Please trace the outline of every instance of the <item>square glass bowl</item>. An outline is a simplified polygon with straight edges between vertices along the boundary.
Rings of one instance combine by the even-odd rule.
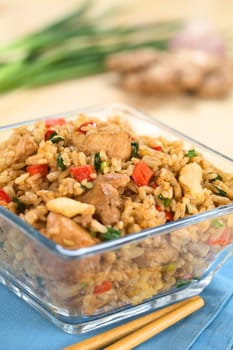
[[[0,281],[67,333],[81,333],[139,314],[200,293],[209,283],[216,272],[233,253],[233,203],[215,209],[174,221],[114,240],[75,250],[68,250],[54,243],[28,224],[0,205]],[[104,120],[108,117],[116,115],[128,122],[136,133],[151,136],[161,136],[170,140],[183,139],[185,149],[194,148],[213,164],[224,172],[233,173],[233,161],[186,136],[172,129],[151,117],[128,106],[117,104],[112,104],[105,107],[74,111],[53,116],[70,119],[74,119],[81,113]],[[24,125],[32,125],[36,120],[22,123],[0,128],[1,140],[8,137],[13,128]],[[210,237],[223,236],[226,229],[229,240],[212,244]],[[158,244],[161,239],[163,244]]]

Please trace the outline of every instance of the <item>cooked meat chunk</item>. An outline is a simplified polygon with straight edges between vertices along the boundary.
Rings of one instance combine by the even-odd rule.
[[[110,184],[114,187],[118,189],[118,188],[122,188],[126,187],[130,180],[129,176],[125,174],[114,173],[111,173],[101,176],[98,177],[97,181],[102,182],[106,182]]]
[[[26,159],[29,156],[36,152],[38,148],[38,146],[34,139],[34,137],[29,134],[26,134],[22,136],[22,137],[19,141],[16,146],[15,159],[15,161],[22,161]]]
[[[100,175],[94,182],[94,187],[85,194],[79,198],[79,200],[95,206],[96,208],[96,216],[101,220],[104,225],[111,225],[115,223],[119,220],[120,216],[121,199],[119,193],[117,189],[121,187],[125,187],[131,179],[127,175],[123,174],[119,174],[115,173],[115,174]]]
[[[98,241],[89,234],[87,230],[86,230],[76,223],[71,219],[64,216],[56,213],[50,212],[47,219],[47,224],[46,231],[44,232],[47,237],[51,239],[55,242],[67,248],[72,249],[80,248],[90,246],[96,244]]]
[[[131,153],[131,140],[130,136],[127,132],[123,131],[115,130],[108,131],[104,130],[100,130],[97,132],[84,135],[82,134],[74,134],[73,138],[73,142],[76,147],[78,151],[83,152],[88,155],[101,151],[104,151],[111,158],[117,158],[123,160],[129,160]]]

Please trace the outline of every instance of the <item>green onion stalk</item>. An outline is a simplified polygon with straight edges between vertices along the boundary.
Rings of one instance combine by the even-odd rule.
[[[166,50],[169,41],[181,26],[181,21],[170,21],[135,25],[119,26],[111,24],[117,15],[117,11],[109,9],[95,16],[91,14],[93,0],[85,0],[78,9],[38,31],[17,40],[0,48],[0,93],[5,93],[12,90],[20,88],[30,88],[49,84],[64,80],[83,77],[90,75],[106,72],[105,60],[111,54],[123,51],[149,47],[161,50]]]

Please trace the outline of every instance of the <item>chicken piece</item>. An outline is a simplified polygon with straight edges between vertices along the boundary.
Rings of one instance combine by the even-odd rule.
[[[104,130],[100,130],[97,132],[84,135],[82,134],[74,134],[73,139],[73,143],[76,147],[79,152],[83,152],[88,155],[101,151],[105,151],[109,158],[117,158],[123,160],[129,160],[131,153],[131,140],[130,136],[127,132],[123,131],[115,130],[108,131]]]
[[[46,204],[48,210],[65,216],[70,218],[80,214],[88,214],[92,215],[95,211],[95,207],[93,205],[85,204],[87,203],[82,203],[73,199],[65,197],[60,197],[53,199],[49,200]]]
[[[46,229],[44,233],[48,238],[52,240],[56,243],[61,245],[66,248],[75,249],[79,248],[86,247],[96,244],[98,240],[91,236],[88,231],[83,228],[72,220],[62,215],[56,213],[50,212],[47,218],[47,225]]]
[[[101,221],[105,225],[111,225],[115,223],[119,220],[120,216],[120,212],[121,202],[120,195],[117,188],[124,187],[129,183],[130,179],[128,175],[115,173],[115,174],[100,175],[93,183],[93,188],[79,198],[80,201],[94,205],[96,209],[96,215]]]
[[[108,174],[101,176],[99,176],[98,179],[99,181],[103,181],[109,183],[114,187],[118,189],[119,188],[123,188],[127,186],[127,185],[130,181],[130,179],[128,175],[124,174],[114,173],[110,173],[112,174]]]
[[[26,134],[22,136],[22,137],[19,141],[16,146],[15,161],[23,161],[29,156],[33,154],[37,151],[38,147],[37,143],[35,142],[34,137],[29,134]]]
[[[125,73],[139,70],[153,63],[160,59],[161,54],[156,51],[152,49],[145,49],[143,50],[132,51],[117,53],[109,56],[106,61],[106,65],[109,70],[120,73]]]
[[[205,196],[204,195],[204,191],[201,185],[202,177],[202,170],[200,166],[196,163],[191,163],[186,165],[182,168],[180,172],[179,181],[186,195],[192,200],[194,204],[201,204],[204,200]]]

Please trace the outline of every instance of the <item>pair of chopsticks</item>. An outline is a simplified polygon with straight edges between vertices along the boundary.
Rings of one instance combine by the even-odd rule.
[[[159,333],[204,306],[204,301],[200,296],[196,296],[171,305],[147,315],[134,320],[110,330],[65,348],[62,350],[96,350],[100,349],[109,350],[129,350],[144,342],[153,336]]]

